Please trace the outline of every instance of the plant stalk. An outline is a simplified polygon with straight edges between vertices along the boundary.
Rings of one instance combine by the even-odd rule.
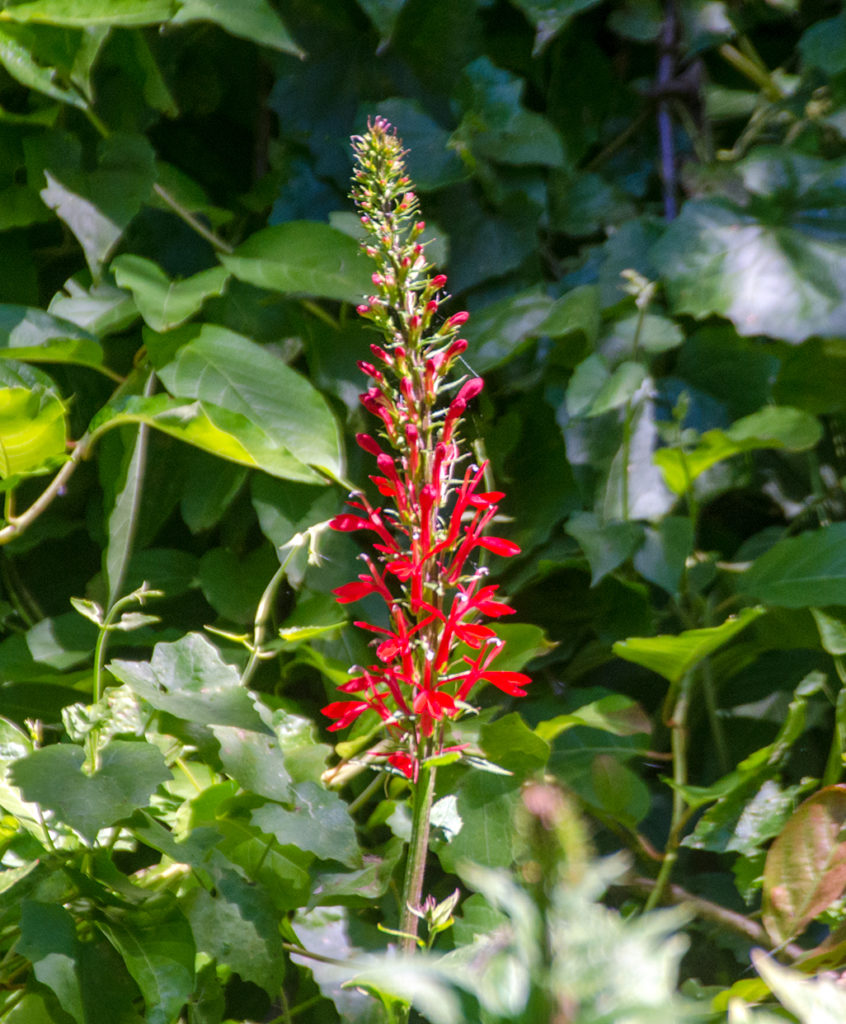
[[[421,901],[429,840],[431,811],[435,787],[436,769],[422,759],[417,780],[413,785],[412,827],[403,886],[400,930],[403,934],[402,951],[408,955],[415,950],[417,943],[418,919],[413,911],[419,908]]]

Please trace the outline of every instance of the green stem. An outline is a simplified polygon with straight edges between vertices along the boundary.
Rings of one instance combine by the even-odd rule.
[[[240,682],[242,686],[248,686],[257,667],[258,663],[263,657],[262,648],[267,632],[267,624],[270,618],[273,604],[279,586],[286,575],[288,566],[293,556],[302,546],[302,541],[296,542],[304,536],[299,534],[288,543],[290,550],[264,590],[257,607],[254,626],[253,642],[250,657],[242,675]]]
[[[411,908],[418,909],[421,902],[429,839],[431,811],[435,787],[436,768],[421,761],[418,778],[413,786],[412,827],[402,892],[401,919],[400,930],[404,935],[401,949],[408,955],[415,950],[418,927],[418,919]]]
[[[21,514],[17,515],[0,530],[0,545],[8,543],[23,532],[29,525],[45,511],[56,497],[60,495],[77,466],[87,454],[91,439],[89,435],[84,435],[76,444],[68,460],[38,498]]]
[[[730,44],[726,43],[719,47],[719,52],[722,57],[739,72],[760,88],[769,101],[778,102],[784,98],[784,94],[773,78],[767,68]]]
[[[687,755],[688,751],[687,718],[689,708],[692,677],[689,673],[683,679],[680,685],[678,696],[674,704],[670,721],[671,733],[671,746],[673,757],[673,778],[674,784],[671,825],[662,863],[654,887],[646,901],[645,911],[653,910],[662,900],[678,856],[678,852],[683,830],[690,815],[681,787],[686,786],[688,779],[688,768]]]
[[[623,427],[622,456],[622,520],[629,520],[629,465],[631,445],[632,425],[635,408],[633,397],[629,396],[626,404]],[[642,331],[652,292],[645,290],[637,299],[638,317],[632,347],[632,358],[636,360],[638,352]]]

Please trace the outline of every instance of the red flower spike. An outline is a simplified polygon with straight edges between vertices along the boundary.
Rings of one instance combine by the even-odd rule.
[[[524,695],[529,676],[493,667],[504,644],[486,621],[514,614],[493,583],[482,586],[483,573],[475,561],[480,549],[500,558],[520,553],[513,541],[485,534],[504,494],[482,488],[486,466],[461,470],[460,424],[465,411],[484,386],[480,376],[464,380],[451,400],[446,397],[450,370],[467,348],[467,340],[452,336],[470,317],[466,311],[455,313],[439,325],[433,325],[448,280],[442,273],[431,276],[420,237],[419,202],[405,171],[401,144],[389,122],[377,117],[366,134],[352,140],[357,163],[352,192],[370,239],[362,248],[375,264],[373,279],[377,292],[357,309],[383,333],[383,344],[370,346],[375,361],[358,364],[373,383],[360,398],[365,409],[379,420],[384,436],[356,435],[357,444],[375,460],[378,472],[370,477],[386,506],[384,513],[358,494],[329,525],[342,532],[362,531],[371,536],[371,557],[365,557],[367,571],[333,592],[341,605],[378,595],[385,605],[387,625],[355,624],[370,634],[376,664],[356,669],[338,689],[351,699],[329,703],[324,710],[332,731],[343,729],[369,709],[380,717],[394,746],[384,761],[411,781],[416,780],[421,759],[461,747],[445,747],[448,723],[460,717],[474,685],[487,682],[513,697]]]

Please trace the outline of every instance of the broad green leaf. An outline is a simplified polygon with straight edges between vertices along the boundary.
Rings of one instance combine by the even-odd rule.
[[[678,593],[685,570],[686,560],[693,550],[694,536],[693,524],[688,517],[678,516],[667,516],[658,523],[656,527],[645,527],[643,544],[634,555],[633,563],[636,570],[646,579],[674,595]]]
[[[584,512],[572,517],[566,523],[565,530],[578,541],[587,558],[591,568],[591,586],[595,586],[607,575],[616,569],[631,556],[643,537],[643,525],[635,522],[618,522],[602,523],[596,515],[590,512]]]
[[[261,986],[272,999],[278,994],[285,973],[283,948],[276,914],[265,893],[228,869],[216,878],[214,896],[200,886],[192,890],[183,902],[183,907],[192,929],[197,950],[215,958],[216,962],[237,972],[242,979]]]
[[[220,747],[220,759],[227,774],[241,784],[246,790],[275,801],[284,802],[292,799],[291,780],[285,762],[285,756],[277,739],[263,732],[247,731],[239,727],[215,724],[211,729]]]
[[[521,10],[536,30],[533,54],[538,55],[548,44],[576,15],[597,5],[601,0],[558,0],[554,3],[549,0],[512,0],[515,6]]]
[[[221,3],[217,0],[176,0],[178,8],[170,23],[174,25],[199,21],[212,21],[231,34],[303,59],[306,55],[291,36],[279,15],[268,0],[238,0],[237,4]]]
[[[115,249],[125,230],[150,194],[155,180],[153,151],[145,137],[114,134],[98,143],[98,167],[89,174],[76,168],[49,167],[44,171],[48,186],[40,192],[43,200],[72,231],[82,248],[93,278],[99,280],[102,265]]]
[[[835,17],[817,21],[805,30],[799,42],[798,48],[805,66],[817,68],[829,75],[837,75],[846,69],[846,12],[842,12]]]
[[[677,448],[662,448],[655,453],[654,460],[661,469],[668,487],[676,494],[682,495],[697,477],[716,464],[739,453],[760,449],[781,448],[793,451],[803,451],[814,447],[822,437],[822,429],[817,418],[802,410],[786,407],[768,406],[738,421],[726,430],[711,430],[703,434],[698,445],[691,451],[683,453]]]
[[[6,304],[0,306],[0,358],[20,359],[29,362],[45,362],[76,363],[92,366],[101,366],[103,359],[102,348],[94,336],[74,323],[39,309]]]
[[[308,221],[293,221],[266,228],[252,235],[230,255],[220,255],[221,262],[234,276],[250,284],[274,291],[327,298],[356,304],[372,291],[371,268],[354,240],[325,224]]]
[[[20,936],[15,951],[32,962],[34,975],[40,983],[52,989],[64,1010],[80,1024],[87,1024],[80,982],[79,962],[80,946],[77,939],[73,917],[65,908],[58,905],[25,900],[21,908]]]
[[[242,625],[251,625],[255,620],[256,610],[268,581],[277,569],[279,563],[275,553],[270,545],[265,544],[250,552],[240,555],[225,548],[214,548],[206,552],[200,561],[198,578],[201,590],[209,603],[223,618]]]
[[[512,777],[471,770],[463,776],[455,794],[457,798],[456,810],[463,823],[461,831],[448,842],[434,841],[432,845],[445,871],[454,872],[458,863],[468,861],[490,867],[507,867],[511,865],[513,854],[513,813],[518,799],[519,781]]]
[[[402,10],[406,4],[407,0],[357,0],[358,4],[367,15],[383,40],[390,39]],[[382,115],[395,124],[403,125],[403,121],[396,118],[395,113],[387,111]],[[413,145],[407,135],[407,131],[403,127],[403,140],[413,151]],[[413,180],[419,184],[419,177],[414,173]]]
[[[339,430],[326,401],[309,382],[268,350],[245,337],[221,327],[204,325],[198,327],[188,326],[165,337],[179,346],[174,357],[163,364],[159,360],[163,357],[154,337],[147,333],[146,339],[161,379],[172,394],[181,398],[196,399],[228,410],[247,419],[280,449],[291,453],[292,458],[338,477],[342,474]]]
[[[274,836],[281,845],[295,845],[323,860],[336,860],[352,868],[361,866],[362,860],[353,821],[349,814],[346,803],[336,794],[313,782],[301,782],[295,786],[290,808],[274,804],[265,804],[252,812],[251,820],[262,832]]]
[[[165,332],[183,323],[201,308],[207,297],[221,294],[229,277],[224,267],[215,267],[198,273],[184,280],[171,280],[155,262],[136,255],[124,254],[112,261],[111,268],[118,285],[131,291],[136,304],[146,323],[156,332]]]
[[[99,831],[131,815],[136,808],[144,807],[159,784],[171,777],[159,749],[145,742],[114,740],[102,750],[100,768],[91,776],[81,771],[85,755],[81,747],[68,744],[56,744],[42,748],[15,762],[10,769],[10,777],[25,799],[54,811],[59,819],[72,827],[93,844]]]
[[[96,923],[121,956],[129,972],[141,991],[146,1007],[145,1024],[174,1024],[194,988],[195,948],[191,927],[181,912],[174,906],[163,919],[150,919],[140,913],[123,915],[119,920],[114,916]]]
[[[599,754],[594,760],[591,766],[591,782],[596,806],[612,819],[634,828],[649,812],[651,801],[649,789],[640,777],[620,759],[610,754]]]
[[[652,729],[651,721],[637,702],[622,694],[609,694],[578,708],[573,712],[540,722],[534,732],[548,742],[552,742],[558,735],[575,726],[580,725],[603,730],[619,736],[651,733]]]
[[[383,100],[373,110],[395,125],[407,151],[407,165],[411,179],[420,192],[434,191],[462,180],[468,176],[467,169],[450,143],[450,134],[427,114],[417,101],[402,98]],[[406,0],[367,0],[365,8],[375,24],[374,8],[381,7],[386,10],[380,29],[383,39],[388,37],[393,26],[386,24],[395,19]],[[428,244],[426,248],[428,261],[440,264],[446,261]],[[360,221],[356,226],[361,230]]]
[[[214,826],[221,835],[219,850],[230,861],[241,869],[248,879],[258,882],[271,894],[277,908],[284,911],[305,905],[312,890],[312,885],[308,869],[314,857],[295,845],[279,846],[272,837],[262,832],[242,818],[229,817],[217,819]]]
[[[191,723],[228,726],[258,732],[268,732],[248,691],[241,687],[238,670],[224,662],[216,648],[201,634],[190,633],[174,643],[157,643],[150,662],[115,660],[107,666],[112,674],[155,708]]]
[[[50,220],[52,215],[42,201],[37,191],[26,185],[12,184],[0,190],[0,230],[4,231]]]
[[[765,612],[765,608],[745,608],[738,615],[729,617],[725,622],[718,626],[685,631],[676,636],[634,637],[615,643],[613,649],[617,656],[647,668],[663,676],[672,684],[678,683],[682,677],[701,661],[727,643]]]
[[[313,907],[370,906],[385,894],[391,882],[394,871],[402,856],[405,844],[401,838],[393,837],[381,848],[371,846],[364,856],[364,867],[344,872],[324,871],[316,870],[308,906]]]
[[[3,17],[16,22],[27,22],[83,28],[95,25],[111,25],[124,27],[152,25],[167,21],[171,18],[175,7],[174,0],[80,0],[24,0],[6,6],[3,11]]]
[[[485,55],[464,66],[457,89],[458,100],[467,111],[454,136],[455,144],[466,146],[479,158],[509,165],[541,165],[560,168],[564,166],[564,151],[561,138],[551,122],[541,115],[524,107],[521,102],[525,81],[496,65]]]
[[[795,608],[846,604],[846,523],[835,523],[797,536],[780,540],[754,563],[738,580],[738,588],[743,594],[772,605]]]
[[[69,278],[51,300],[48,309],[49,313],[84,330],[100,337],[122,331],[138,318],[138,311],[131,297],[108,281],[104,280],[92,285],[88,272],[82,272]]]
[[[41,29],[26,25],[11,24],[7,21],[0,23],[0,63],[11,77],[27,88],[39,92],[63,103],[80,108],[87,106],[87,101],[81,92],[74,87],[59,85],[57,69],[51,64],[56,55],[50,52],[54,38]],[[4,8],[3,13],[7,14],[8,8]]]
[[[742,205],[722,198],[689,200],[653,251],[675,312],[702,318],[714,313],[730,318],[740,335],[766,335],[797,343],[815,335],[842,335],[846,329],[846,294],[842,285],[846,263],[846,226],[837,211],[846,192],[846,165],[782,149],[758,148],[737,167],[747,194]]]
[[[846,888],[846,843],[843,839],[843,831],[846,826],[846,785],[825,787],[802,803],[784,827],[768,851],[764,874],[763,899],[763,922],[774,943],[780,944],[801,933],[814,918],[838,900]]]
[[[488,305],[477,315],[472,317],[465,329],[468,342],[468,360],[477,372],[486,372],[514,357],[523,349],[528,342],[543,332],[544,324],[552,309],[552,301],[540,288],[533,288]]]
[[[819,630],[821,644],[826,652],[833,655],[846,655],[846,617],[843,609],[838,608],[828,609],[814,608],[810,609]]]
[[[512,773],[521,780],[535,774],[543,769],[549,756],[550,750],[545,738],[530,729],[517,712],[512,712],[492,722],[483,725],[480,731],[479,744],[484,754],[494,764]]]
[[[759,950],[754,950],[751,955],[756,968],[763,979],[785,1008],[797,1016],[801,1024],[840,1024],[846,1017],[846,994],[837,979],[826,977],[811,978],[801,972],[783,966]],[[757,1015],[752,1024],[758,1021]]]
[[[110,429],[128,424],[146,423],[160,431],[217,456],[253,468],[261,469],[274,476],[317,484],[322,478],[269,437],[264,431],[246,416],[204,401],[190,401],[163,395],[150,397],[132,396],[119,399],[102,408],[88,427],[92,435],[98,436]]]
[[[598,336],[601,321],[598,289],[593,285],[580,285],[566,292],[552,304],[538,331],[553,338],[562,338],[576,332],[583,334],[588,344],[592,345]]]
[[[43,389],[32,390],[21,387],[0,387],[0,479],[36,474],[47,470],[53,462],[65,454],[67,436],[64,404],[56,395]]]

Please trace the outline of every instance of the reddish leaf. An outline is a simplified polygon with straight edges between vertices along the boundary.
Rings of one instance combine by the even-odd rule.
[[[846,886],[846,785],[834,785],[821,790],[800,805],[770,848],[766,860],[763,884],[763,922],[774,942],[781,943],[801,933],[813,919],[840,898]]]

